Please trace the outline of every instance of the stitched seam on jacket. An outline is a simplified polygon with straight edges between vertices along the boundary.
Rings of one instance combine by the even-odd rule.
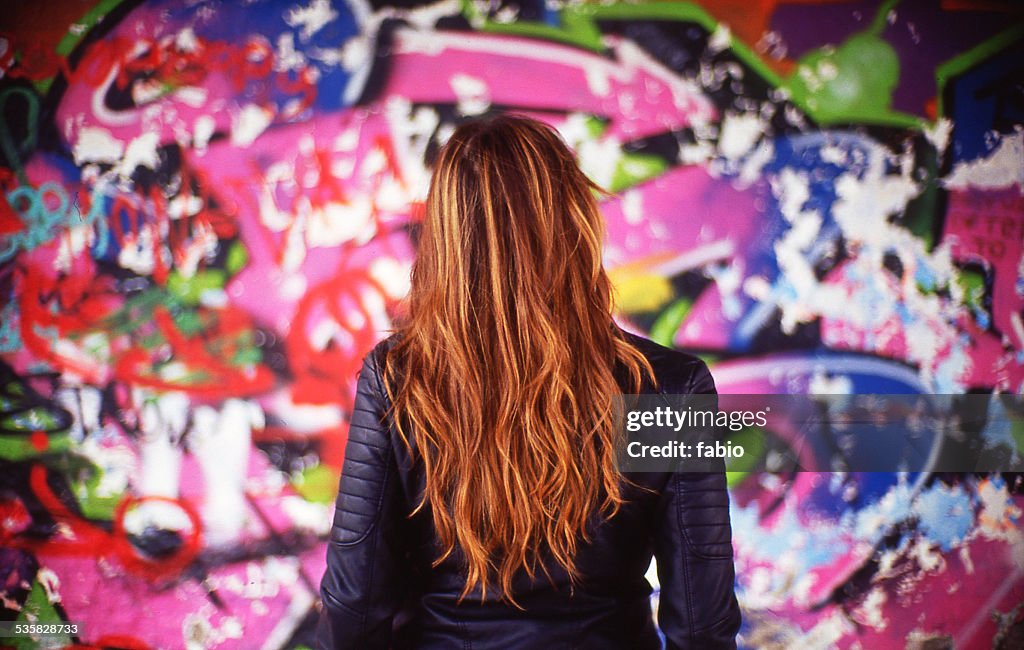
[[[709,553],[698,550],[700,546],[717,545],[725,546],[726,542],[697,543],[692,539],[688,530],[688,526],[683,525],[682,514],[684,508],[682,500],[684,494],[682,488],[680,475],[676,473],[675,477],[677,490],[677,497],[679,500],[677,507],[677,514],[684,539],[688,549],[696,556],[702,559],[707,559],[711,560],[728,558],[732,557],[732,548],[730,542],[728,553],[724,552],[720,553]],[[701,526],[704,527],[715,525],[720,526],[727,526],[727,523],[702,523]],[[706,492],[711,490],[702,490]]]
[[[727,544],[723,542],[695,543],[687,539],[690,552],[695,556],[701,559],[710,560],[715,560],[732,559],[733,556],[731,543]],[[697,549],[707,546],[728,546],[728,551],[717,552],[713,553],[708,551],[702,551]]]
[[[680,506],[677,510],[680,518],[680,523],[686,544],[692,553],[700,559],[710,560],[733,559],[732,543],[716,542],[698,544],[692,539],[687,526],[682,526],[682,500],[680,500]],[[685,394],[693,394],[696,383],[698,372],[692,371],[686,383]],[[727,490],[719,488],[701,488],[687,491],[688,494],[708,493],[723,493],[728,494]],[[698,547],[713,546],[728,546],[728,551],[719,553],[701,552]],[[728,509],[728,502],[724,505],[717,504],[687,507],[688,510],[699,509],[722,508]],[[701,527],[720,526],[728,526],[728,523],[706,523],[696,524]],[[711,372],[706,368],[706,364],[700,363],[692,363],[699,369],[703,364],[709,376]],[[682,482],[676,473],[677,485]]]
[[[331,605],[344,610],[361,621],[365,618],[365,613],[361,613],[357,610],[345,604],[328,591],[325,591],[321,594],[331,601]]]
[[[695,629],[695,633],[698,633],[706,631],[718,625],[727,619],[734,615],[731,607],[728,612],[712,623],[700,628]]]
[[[384,388],[379,366],[377,355],[377,347],[371,353],[373,362],[372,367],[374,382],[377,388],[377,392],[384,407],[383,413],[386,421],[388,412],[389,413],[392,407],[387,391]],[[390,433],[390,423],[384,422],[388,427]],[[386,437],[390,442],[390,435]]]
[[[384,470],[384,475],[382,479],[380,497],[370,530],[374,529],[378,523],[383,505],[389,486],[391,464],[385,457]],[[361,636],[365,636],[366,620],[368,616],[369,605],[373,595],[374,575],[377,564],[371,560],[368,574],[369,594],[367,605],[367,612],[363,620]],[[380,392],[381,385],[377,369],[376,359],[374,357],[372,366],[373,378],[378,390],[378,395],[382,403],[385,399],[384,394]],[[380,535],[375,535],[372,540],[369,557],[374,559]],[[384,439],[389,442],[391,437],[385,433]],[[386,448],[391,445],[386,445],[381,448]]]
[[[373,414],[373,412],[371,409],[359,408],[353,407],[352,411],[355,412],[360,412]]]
[[[336,544],[342,547],[354,546],[363,542],[373,531],[377,525],[380,515],[390,473],[390,464],[385,458],[384,469],[384,474],[381,481],[380,493],[372,515],[372,519],[364,532],[353,540],[331,540]],[[383,401],[383,395],[380,391],[381,386],[377,368],[376,360],[372,359],[373,363],[370,369],[373,375],[372,379],[377,388],[377,397]],[[363,443],[359,443],[369,448],[377,450],[387,449],[391,445],[387,444],[380,447],[376,447]],[[385,440],[389,440],[389,436],[385,435]]]
[[[689,559],[685,550],[682,554],[682,562],[686,595],[688,616],[687,627],[689,640],[691,645],[693,644],[696,632],[694,622],[692,582],[690,578],[689,563]],[[686,534],[686,529],[683,524],[681,507],[677,506],[676,510],[677,518],[677,524],[683,533],[686,543],[689,544]],[[677,496],[681,496],[681,480],[678,474],[675,474]]]
[[[364,532],[356,538],[352,540],[332,540],[332,542],[342,547],[348,547],[357,545],[366,540],[369,535],[373,532],[377,525],[382,507],[385,489],[390,471],[389,465],[385,463],[384,474],[381,483],[381,491],[376,503],[371,521]],[[353,512],[350,514],[359,515],[360,513]],[[355,495],[349,495],[346,493],[347,496],[357,496]],[[369,497],[362,497],[368,500]]]
[[[729,552],[712,553],[698,550],[698,547],[705,546],[726,546],[726,542],[714,542],[702,544],[698,544],[688,540],[689,549],[692,554],[698,558],[708,560],[717,560],[732,559],[733,555],[731,542],[728,546]]]
[[[366,610],[364,614],[361,626],[360,637],[365,638],[367,620],[371,603],[373,599],[374,581],[374,572],[377,564],[371,559],[369,563],[370,565],[367,580],[369,587],[367,591],[367,601],[365,605]],[[376,554],[377,541],[380,537],[376,535],[372,537],[370,549],[369,557],[374,558]],[[381,499],[382,502],[387,483],[387,465],[385,471],[385,479],[382,484]],[[377,514],[379,517],[379,508]]]
[[[374,463],[356,458],[350,458],[345,460],[349,461],[348,462],[359,465],[367,465],[371,466],[375,464]]]
[[[472,650],[472,643],[469,637],[469,633],[464,621],[461,619],[457,619],[457,624],[461,633],[462,637],[462,642],[463,650]]]

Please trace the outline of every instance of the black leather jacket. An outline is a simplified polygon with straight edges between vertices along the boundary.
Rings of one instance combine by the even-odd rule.
[[[366,358],[360,374],[321,590],[323,610],[317,632],[317,647],[345,649],[398,648],[436,649],[656,649],[661,647],[649,605],[651,589],[644,576],[653,554],[656,558],[661,589],[657,620],[669,650],[734,648],[741,615],[734,593],[734,570],[725,473],[630,474],[629,478],[641,488],[623,484],[628,504],[613,518],[596,526],[593,542],[580,548],[575,561],[583,579],[571,590],[568,578],[555,562],[548,563],[553,582],[541,574],[533,581],[523,574],[514,587],[523,612],[488,596],[482,603],[477,591],[456,603],[464,583],[458,552],[434,569],[430,566],[438,553],[429,510],[407,517],[424,490],[424,477],[384,414],[388,402],[379,371],[381,355],[394,337],[382,341]],[[705,363],[694,357],[634,336],[633,342],[648,356],[664,393],[715,393],[715,386]]]

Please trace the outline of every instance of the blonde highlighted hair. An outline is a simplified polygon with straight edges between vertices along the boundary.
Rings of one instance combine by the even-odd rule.
[[[578,577],[574,559],[580,544],[590,540],[588,526],[592,516],[613,517],[622,503],[622,486],[617,464],[618,431],[611,412],[616,393],[638,391],[645,376],[654,381],[650,364],[614,324],[612,287],[602,265],[603,221],[594,192],[600,190],[579,168],[571,151],[552,127],[527,117],[505,115],[460,126],[441,150],[435,164],[413,270],[407,317],[398,329],[400,336],[385,358],[385,379],[399,433],[407,443],[413,439],[425,469],[426,493],[417,510],[429,505],[442,550],[435,567],[459,548],[466,559],[466,581],[462,599],[478,586],[483,599],[491,587],[515,605],[511,581],[519,569],[534,577],[548,553],[574,582]]]

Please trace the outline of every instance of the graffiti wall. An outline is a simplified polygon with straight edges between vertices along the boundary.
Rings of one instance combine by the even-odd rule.
[[[0,35],[0,590],[3,620],[81,623],[59,645],[120,648],[282,648],[309,645],[355,378],[362,357],[400,316],[430,164],[439,145],[464,120],[501,110],[534,115],[558,127],[591,177],[608,188],[606,264],[615,281],[621,325],[708,359],[722,393],[1023,393],[1024,378],[1024,18],[1014,2],[931,1],[589,2],[441,0],[57,0],[4,7]],[[776,471],[786,440],[768,434],[730,475],[739,596],[746,616],[740,643],[747,648],[1010,648],[1024,645],[1024,489],[1015,474],[938,474],[924,465],[896,474],[842,472],[824,458],[817,473]],[[985,439],[1019,458],[1024,433],[1011,429]]]

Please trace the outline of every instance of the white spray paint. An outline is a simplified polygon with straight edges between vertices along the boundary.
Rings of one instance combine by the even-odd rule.
[[[285,22],[293,28],[301,28],[300,39],[304,42],[308,40],[330,22],[336,19],[339,14],[331,6],[329,0],[312,0],[308,6],[304,7],[297,5],[286,12],[284,16]]]
[[[756,113],[727,113],[722,120],[721,131],[719,142],[719,150],[726,158],[740,158],[752,150],[764,132],[765,125]]]
[[[57,403],[71,414],[73,419],[69,433],[76,443],[81,443],[90,433],[99,431],[101,427],[100,420],[100,412],[102,404],[102,396],[100,390],[94,386],[84,385],[77,386],[68,381],[65,375],[65,382],[55,393]]]
[[[307,65],[307,60],[303,53],[295,49],[294,36],[292,33],[286,32],[278,36],[275,50],[273,67],[275,71],[284,72],[301,69]]]
[[[230,140],[233,146],[244,148],[250,146],[270,124],[275,114],[271,109],[253,104],[248,104],[233,116]]]
[[[460,73],[452,76],[450,80],[450,85],[458,100],[458,109],[463,115],[472,116],[483,114],[489,109],[491,104],[489,88],[483,80],[464,74]]]
[[[958,163],[944,182],[946,187],[960,189],[971,187],[987,189],[1003,189],[1016,185],[1021,193],[1024,193],[1024,130],[1018,129],[1015,133],[1005,135],[990,155],[971,161]]]
[[[123,177],[128,177],[140,166],[155,170],[159,165],[160,160],[158,150],[160,143],[158,132],[148,132],[138,136],[131,141],[125,151],[123,159],[119,167],[119,174]]]
[[[201,405],[194,410],[189,448],[199,462],[206,490],[201,514],[206,542],[212,546],[230,543],[238,539],[245,523],[248,510],[245,498],[245,486],[253,427],[263,427],[263,412],[257,405],[240,399],[230,399],[225,401],[219,412],[211,406]]]
[[[137,233],[125,233],[121,249],[118,253],[118,264],[123,268],[130,270],[139,275],[148,275],[152,273],[155,267],[155,262],[153,240],[153,227],[149,224],[144,224]]]
[[[142,495],[176,498],[178,494],[182,451],[179,442],[186,428],[189,402],[185,393],[170,392],[159,395],[151,395],[140,389],[135,389],[136,403],[141,403],[140,422],[142,433],[141,450],[141,484],[138,489]]]
[[[83,127],[73,148],[73,153],[75,164],[81,166],[88,162],[117,163],[124,154],[124,144],[113,136],[108,130],[101,127]]]

